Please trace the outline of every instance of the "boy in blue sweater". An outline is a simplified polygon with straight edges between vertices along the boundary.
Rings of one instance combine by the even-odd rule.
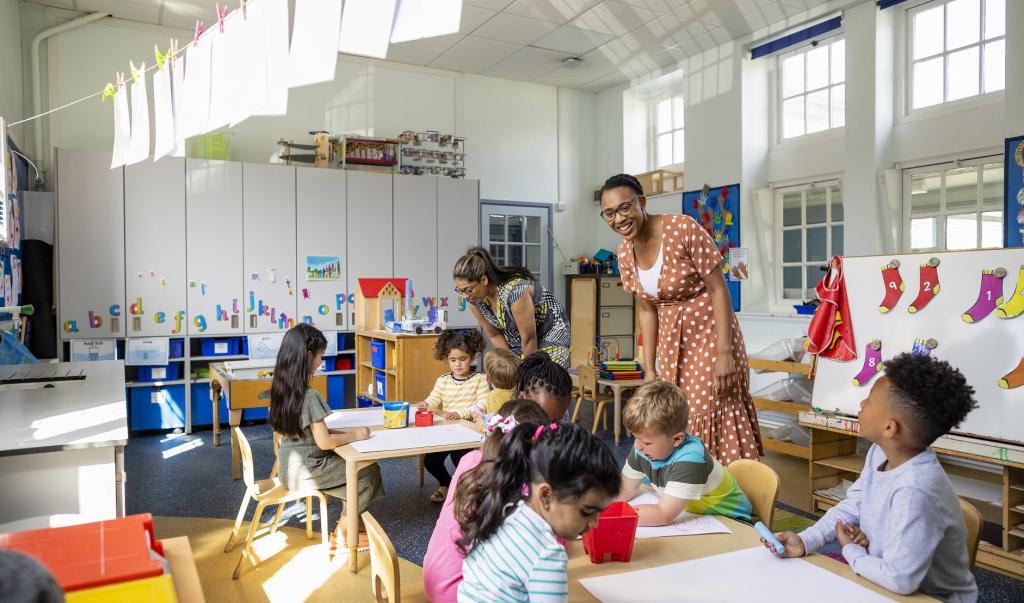
[[[927,356],[902,354],[883,364],[886,374],[875,382],[859,413],[861,435],[871,442],[862,474],[848,491],[848,497],[831,509],[813,526],[798,535],[791,532],[775,534],[785,547],[784,557],[799,557],[812,552],[838,539],[843,555],[854,572],[891,591],[905,595],[918,591],[949,602],[972,603],[977,600],[977,586],[970,570],[966,541],[967,534],[959,501],[930,444],[956,426],[975,407],[974,390],[959,371],[947,363]]]

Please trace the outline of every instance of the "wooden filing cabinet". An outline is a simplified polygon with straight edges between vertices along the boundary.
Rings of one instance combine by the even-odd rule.
[[[613,351],[617,343],[620,359],[630,359],[634,357],[635,329],[635,301],[633,295],[623,290],[620,277],[607,275],[566,275],[567,307],[572,328],[571,349],[571,367],[586,364],[589,352],[596,343],[612,342]]]

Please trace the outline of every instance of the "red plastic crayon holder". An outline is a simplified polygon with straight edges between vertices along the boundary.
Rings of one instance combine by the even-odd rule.
[[[589,556],[592,563],[599,564],[604,562],[607,555],[611,560],[626,562],[630,560],[639,519],[637,511],[626,502],[613,502],[599,515],[598,522],[594,528],[583,535],[584,550]]]
[[[432,411],[428,410],[417,410],[415,414],[414,423],[416,427],[421,427],[432,426],[434,416]]]

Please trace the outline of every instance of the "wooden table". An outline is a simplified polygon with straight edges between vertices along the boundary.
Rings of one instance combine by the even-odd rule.
[[[250,408],[268,408],[270,404],[269,392],[273,381],[272,377],[236,379],[230,376],[222,363],[210,364],[210,395],[212,404],[213,424],[213,444],[219,447],[221,430],[219,414],[220,405],[219,401],[222,393],[226,392],[229,412],[229,425],[231,429],[232,467],[232,478],[236,480],[240,479],[241,464],[239,447],[232,429],[241,424],[243,410]],[[315,374],[310,381],[310,386],[327,400],[327,377],[322,374]]]
[[[335,452],[346,461],[346,485],[351,486],[346,488],[345,515],[346,527],[346,545],[348,549],[350,569],[352,573],[358,573],[358,564],[357,555],[359,514],[358,509],[358,487],[351,487],[358,483],[358,471],[383,459],[413,457],[429,453],[480,448],[482,442],[476,441],[457,444],[362,453],[358,451],[350,445],[334,448]],[[476,431],[476,426],[472,421],[444,422],[439,424],[461,424]],[[387,428],[379,425],[370,427],[371,432]],[[354,409],[340,412],[362,412]],[[411,423],[406,429],[416,429]]]
[[[569,561],[568,570],[570,601],[598,601],[579,581],[582,579],[645,569],[722,554],[761,545],[758,534],[752,527],[728,518],[717,516],[734,533],[667,537],[636,540],[630,563],[609,561],[602,564],[592,564],[583,551],[582,539],[570,542],[568,548]],[[803,558],[808,562],[820,567],[897,601],[934,601],[935,599],[919,593],[911,596],[900,596],[854,574],[848,565],[823,555],[815,554]],[[685,585],[680,585],[680,600],[685,599]],[[737,579],[742,579],[742,568],[737,568]],[[823,593],[822,600],[827,600],[827,595]]]
[[[180,603],[205,603],[204,595],[190,546],[188,537],[183,536],[171,538],[162,539],[165,556],[168,562],[177,597]]]
[[[625,390],[638,388],[644,384],[644,380],[640,379],[628,380],[615,380],[599,378],[598,385],[610,388],[614,397],[613,420],[614,429],[613,430],[616,445],[620,442],[621,425],[621,416],[622,394]]]

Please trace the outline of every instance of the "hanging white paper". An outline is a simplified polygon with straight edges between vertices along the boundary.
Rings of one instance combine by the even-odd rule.
[[[168,60],[169,68],[171,72],[172,94],[172,100],[174,116],[174,148],[171,154],[176,157],[184,157],[186,148],[183,121],[185,99],[184,58],[175,60]]]
[[[240,25],[237,35],[238,48],[235,54],[235,68],[239,93],[238,101],[231,108],[230,126],[233,127],[264,107],[267,102],[267,78],[265,36],[263,1],[247,5],[244,15],[236,15],[235,19]]]
[[[339,52],[382,59],[386,57],[395,16],[396,0],[346,0],[344,7],[338,44]]]
[[[153,89],[154,121],[154,138],[153,161],[158,160],[174,151],[175,147],[175,134],[170,65],[165,63],[164,68],[155,70],[152,79]]]
[[[340,29],[342,6],[342,0],[320,0],[316,2],[296,2],[294,22],[289,57],[289,87],[295,87],[333,80],[337,58],[337,43]]]
[[[377,452],[391,450],[397,450],[478,442],[480,441],[480,434],[460,424],[452,425],[436,425],[429,427],[419,427],[389,430],[391,429],[372,431],[370,439],[354,442],[350,445],[359,452]]]
[[[223,33],[216,29],[210,32],[212,61],[211,72],[211,97],[209,119],[207,126],[209,132],[228,125],[231,118],[231,107],[236,97],[236,92],[233,79],[235,55],[235,42],[237,38],[234,34],[237,29],[236,19],[230,16],[225,20]]]
[[[146,78],[143,65],[140,69],[141,73],[139,79],[131,84],[131,131],[128,155],[125,164],[129,165],[143,161],[149,158],[150,144],[150,127],[148,94],[146,86]]]
[[[200,37],[197,42],[189,46],[186,55],[185,88],[184,111],[177,116],[184,120],[184,126],[183,137],[188,138],[206,133],[209,116],[211,73],[211,37],[209,33]]]
[[[267,96],[266,103],[261,111],[254,111],[253,114],[270,115],[283,115],[287,113],[289,76],[288,72],[289,18],[287,0],[260,0],[259,4],[263,4],[263,15],[265,38],[264,43],[266,62],[266,76]]]
[[[124,165],[128,155],[131,140],[130,121],[127,87],[121,86],[115,90],[113,115],[114,123],[114,140],[112,154],[111,169]]]
[[[460,27],[462,0],[399,0],[390,39],[391,44],[415,40],[424,38],[457,33]]]

